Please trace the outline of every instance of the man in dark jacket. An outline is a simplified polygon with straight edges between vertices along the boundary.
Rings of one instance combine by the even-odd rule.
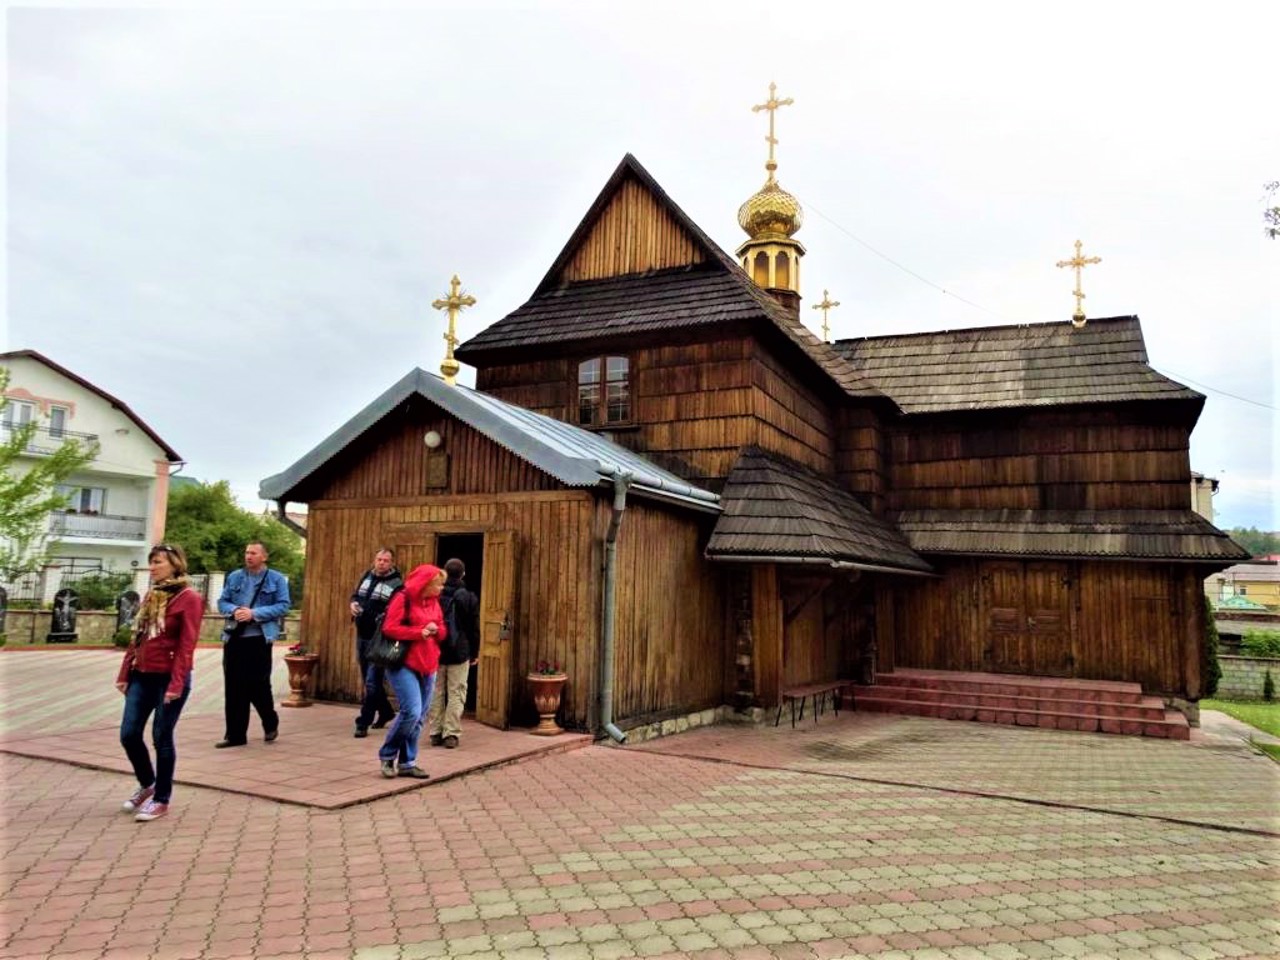
[[[367,660],[367,649],[377,627],[379,618],[386,608],[391,595],[403,585],[403,579],[395,564],[393,551],[383,547],[375,555],[372,567],[364,576],[351,596],[350,609],[356,631],[356,654],[365,686],[360,712],[355,722],[355,738],[366,738],[368,727],[383,728],[396,713],[391,705],[384,687],[385,669]]]
[[[447,579],[439,599],[445,614],[448,633],[442,646],[434,694],[428,712],[427,725],[431,746],[458,747],[461,733],[461,719],[467,696],[469,668],[477,660],[479,649],[479,598],[463,585],[466,565],[459,559],[450,559],[444,565]]]

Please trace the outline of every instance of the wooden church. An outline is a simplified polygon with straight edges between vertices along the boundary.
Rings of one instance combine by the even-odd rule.
[[[456,356],[477,370],[474,390],[414,368],[297,463],[260,484],[262,498],[309,504],[304,636],[319,649],[318,696],[353,701],[360,691],[346,599],[377,548],[391,546],[402,569],[459,555],[481,597],[483,638],[474,691],[476,720],[499,727],[533,722],[523,677],[543,660],[569,674],[560,719],[567,727],[609,734],[718,707],[775,709],[796,686],[847,678],[869,685],[850,692],[856,705],[948,716],[936,690],[909,695],[916,708],[876,700],[899,677],[946,688],[946,677],[1002,674],[1022,685],[1002,693],[1023,703],[1035,691],[1123,685],[1145,703],[1190,713],[1202,693],[1204,578],[1246,553],[1190,509],[1189,437],[1206,398],[1150,368],[1136,316],[824,342],[800,323],[801,206],[776,180],[771,144],[767,183],[738,212],[747,239],[731,258],[693,222],[630,154],[624,158],[527,302],[458,348]]]

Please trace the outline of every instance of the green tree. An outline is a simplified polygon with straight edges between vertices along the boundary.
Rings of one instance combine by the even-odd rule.
[[[1234,527],[1227,531],[1232,540],[1247,550],[1254,556],[1258,556],[1273,553],[1280,553],[1280,533],[1260,531],[1255,527],[1246,528]]]
[[[185,548],[191,572],[229,571],[242,566],[244,546],[251,541],[261,541],[269,552],[271,566],[289,577],[292,601],[297,604],[301,598],[304,561],[300,537],[273,518],[255,514],[239,507],[226,480],[213,483],[188,484],[173,489],[170,495],[166,523],[166,540]]]
[[[58,545],[49,535],[49,513],[67,505],[67,497],[57,492],[57,486],[96,456],[98,448],[95,442],[84,443],[68,438],[47,453],[32,456],[27,452],[39,429],[38,421],[33,420],[23,425],[7,424],[0,434],[0,577],[11,581],[41,568]],[[7,402],[2,394],[9,381],[9,369],[0,367],[0,422]]]

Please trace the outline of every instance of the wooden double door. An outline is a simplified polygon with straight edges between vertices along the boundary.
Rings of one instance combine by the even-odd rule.
[[[1063,562],[994,562],[982,563],[980,575],[982,601],[981,622],[984,632],[983,669],[994,672],[1070,677],[1075,675],[1075,658],[1073,650],[1072,583],[1068,565]]]
[[[476,672],[476,721],[501,729],[508,728],[513,678],[516,589],[516,534],[511,531],[484,531],[483,536],[483,583],[480,590],[480,647]],[[437,556],[438,534],[461,532],[454,525],[412,524],[393,524],[383,528],[383,541],[395,549],[397,566],[406,574],[416,566],[426,563],[441,564],[444,559]]]

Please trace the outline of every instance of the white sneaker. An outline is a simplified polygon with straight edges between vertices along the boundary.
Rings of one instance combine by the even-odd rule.
[[[135,812],[145,804],[154,794],[155,790],[154,785],[146,787],[139,787],[130,798],[123,802],[121,809],[126,812]]]
[[[145,822],[155,820],[167,814],[168,810],[168,803],[159,803],[152,799],[148,799],[139,810],[134,819],[139,822]]]

